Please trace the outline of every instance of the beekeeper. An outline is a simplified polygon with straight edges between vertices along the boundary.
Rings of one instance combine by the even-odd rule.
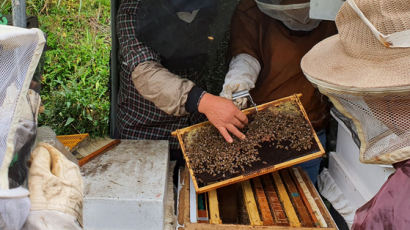
[[[72,230],[77,230],[82,229],[83,182],[78,165],[68,160],[64,155],[51,145],[44,143],[40,143],[31,154],[31,165],[29,170],[28,183],[28,191],[22,187],[6,190],[0,190],[0,229],[5,230],[53,230],[57,229]]]
[[[204,116],[216,127],[228,142],[233,142],[230,133],[240,138],[246,137],[237,129],[244,126],[247,122],[246,116],[229,100],[223,97],[215,96],[208,92],[218,82],[217,75],[220,74],[220,85],[215,94],[219,93],[226,70],[218,61],[223,43],[227,44],[226,40],[228,33],[230,18],[236,4],[236,0],[210,0],[206,1],[198,0],[124,0],[119,7],[117,19],[118,37],[119,42],[120,84],[117,120],[118,129],[121,138],[130,139],[162,139],[169,140],[171,149],[179,149],[177,140],[171,136],[171,132],[203,120]],[[220,68],[212,72],[213,67]]]
[[[391,229],[402,230],[409,229],[410,219],[410,200],[408,195],[410,190],[410,70],[409,62],[410,52],[410,5],[408,0],[347,0],[338,13],[336,23],[339,33],[319,43],[308,52],[302,60],[301,65],[306,77],[328,96],[339,111],[353,120],[358,132],[360,143],[360,161],[364,163],[391,165],[396,169],[395,173],[390,176],[374,197],[356,211],[352,230],[368,230]],[[367,178],[366,174],[357,176]]]
[[[264,103],[297,93],[303,93],[301,101],[306,110],[310,120],[322,142],[326,140],[325,129],[329,114],[327,100],[306,80],[300,67],[300,63],[302,56],[321,40],[336,33],[336,28],[333,22],[327,21],[314,20],[309,18],[309,11],[310,5],[309,0],[241,0],[232,18],[231,31],[231,59],[228,73],[226,75],[221,96],[231,99],[233,93],[243,90],[250,90],[251,95],[256,104]],[[305,169],[312,168],[307,170],[311,179],[315,183],[319,167],[320,159],[304,164]],[[247,99],[243,98],[238,102],[242,107],[246,107]]]
[[[10,26],[0,25],[0,78],[2,82],[0,89],[0,218],[0,230],[19,230],[23,228],[28,230],[69,229],[75,230],[80,229],[82,213],[82,181],[78,165],[67,160],[58,150],[47,144],[39,144],[35,151],[31,151],[35,141],[37,130],[37,120],[40,104],[40,95],[29,88],[44,46],[45,40],[43,32],[38,29],[27,29]],[[27,168],[31,153],[31,167]]]

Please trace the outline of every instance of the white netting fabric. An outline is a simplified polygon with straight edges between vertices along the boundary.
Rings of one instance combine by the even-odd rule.
[[[8,189],[8,168],[14,153],[15,138],[16,125],[19,121],[19,117],[22,113],[23,106],[18,105],[26,100],[28,88],[44,46],[45,42],[43,33],[38,29],[26,29],[9,26],[0,25],[0,188],[4,189]]]
[[[387,41],[382,43],[370,28],[384,34],[395,34],[410,30],[410,5],[408,0],[387,1],[383,0],[348,0],[341,8],[336,18],[336,24],[339,33],[322,41],[313,47],[303,58],[301,62],[301,67],[308,80],[319,87],[321,92],[329,97],[340,112],[352,119],[356,127],[361,144],[360,149],[360,160],[365,163],[373,163],[390,164],[410,159],[410,88],[409,61],[410,47],[402,48],[392,48]],[[395,41],[405,45],[407,37],[401,37]],[[367,19],[358,17],[363,14]]]
[[[292,4],[288,4],[289,1],[277,0],[255,0],[258,8],[265,14],[275,19],[282,21],[289,29],[299,31],[310,31],[316,28],[320,24],[320,20],[310,19],[309,15],[310,5],[309,1],[307,0],[302,3]]]
[[[355,92],[339,91],[318,85],[321,92],[329,97],[338,110],[353,120],[358,132],[361,143],[360,150],[360,160],[364,163],[393,164],[410,158],[410,91],[406,92],[387,92],[381,93]]]

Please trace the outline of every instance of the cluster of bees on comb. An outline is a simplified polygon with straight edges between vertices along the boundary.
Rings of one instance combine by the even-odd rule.
[[[184,135],[185,152],[188,157],[190,166],[196,175],[201,174],[208,174],[212,177],[217,177],[226,178],[227,175],[245,171],[246,168],[251,168],[255,162],[262,161],[262,165],[269,163],[261,160],[258,150],[263,142],[268,142],[273,149],[280,149],[291,151],[299,151],[311,149],[313,144],[311,127],[298,109],[298,105],[294,102],[286,102],[276,106],[271,106],[255,114],[248,115],[249,122],[247,126],[241,130],[246,136],[246,140],[241,140],[235,137],[233,143],[227,143],[215,127],[209,124],[190,131]],[[276,154],[274,150],[271,153]]]

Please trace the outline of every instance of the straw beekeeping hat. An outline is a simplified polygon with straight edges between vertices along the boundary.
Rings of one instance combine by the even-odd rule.
[[[336,18],[336,23],[339,33],[322,41],[312,48],[302,59],[301,66],[307,78],[314,84],[326,85],[330,88],[364,91],[375,91],[406,90],[410,88],[410,47],[410,9],[410,2],[406,0],[347,0],[341,8]]]
[[[301,66],[308,80],[318,87],[321,93],[325,94],[342,114],[352,120],[356,128],[360,141],[360,161],[364,163],[391,164],[410,159],[410,39],[410,4],[408,0],[346,0],[335,19],[339,34],[322,41],[312,48],[302,59]]]

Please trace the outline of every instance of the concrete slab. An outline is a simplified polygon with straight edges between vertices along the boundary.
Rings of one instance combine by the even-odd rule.
[[[81,168],[82,173],[84,180],[84,207],[83,211],[84,227],[87,230],[103,230],[114,229],[118,230],[127,229],[163,229],[164,225],[164,215],[167,186],[168,154],[168,141],[146,140],[123,140],[118,146],[92,160]]]

